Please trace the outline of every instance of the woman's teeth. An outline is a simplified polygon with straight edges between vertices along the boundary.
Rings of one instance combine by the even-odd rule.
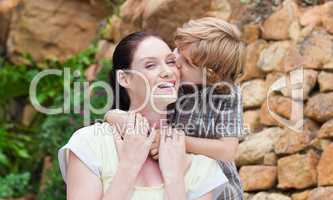
[[[173,83],[167,82],[169,83],[163,83],[158,86],[160,88],[170,88],[175,86],[175,84]]]

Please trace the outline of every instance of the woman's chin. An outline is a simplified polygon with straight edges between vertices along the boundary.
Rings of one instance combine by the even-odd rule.
[[[153,100],[153,106],[159,109],[160,110],[165,110],[168,105],[172,103],[176,102],[177,98],[177,95],[156,95]]]

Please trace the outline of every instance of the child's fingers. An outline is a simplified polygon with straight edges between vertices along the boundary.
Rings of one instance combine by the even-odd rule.
[[[145,134],[144,131],[144,121],[142,117],[138,112],[136,115],[135,130],[136,134],[139,134],[143,136]]]
[[[185,135],[184,131],[175,129],[173,129],[174,138],[175,138],[177,142],[181,142],[181,143],[185,141]]]
[[[154,141],[156,136],[156,132],[157,132],[155,128],[156,126],[156,124],[154,124],[150,130],[150,135],[149,133],[148,139],[151,145]]]
[[[154,156],[158,154],[158,150],[159,149],[155,148],[151,150],[150,153],[153,157]]]
[[[144,133],[145,133],[147,137],[148,135],[149,129],[150,129],[148,120],[143,116],[142,115],[143,125]]]
[[[155,142],[159,143],[160,141],[160,129],[156,129],[156,131]]]
[[[158,160],[159,158],[159,154],[157,154],[152,157],[154,160]]]
[[[134,127],[136,114],[134,113],[136,112],[130,111],[128,113],[128,123],[130,123],[130,125]]]
[[[159,143],[155,142],[153,142],[151,146],[151,149],[154,149],[159,147]]]
[[[107,118],[114,114],[118,115],[116,114],[122,114],[126,113],[126,112],[119,109],[112,109],[108,111],[107,111],[105,115],[104,116],[104,120],[105,120],[109,119]]]
[[[128,122],[127,120],[125,135],[129,134],[133,134],[135,131],[135,124],[136,116],[134,112],[130,111],[128,113]]]
[[[114,132],[115,136],[115,141],[117,148],[116,148],[117,150],[118,155],[121,151],[122,153],[123,145],[124,141],[122,139],[120,134],[116,131]]]
[[[160,146],[163,146],[164,145],[166,141],[165,140],[166,138],[166,134],[164,130],[161,130],[160,133]]]

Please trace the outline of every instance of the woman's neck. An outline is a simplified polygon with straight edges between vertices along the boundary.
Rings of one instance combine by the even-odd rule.
[[[152,126],[155,124],[155,128],[160,128],[160,126],[165,125],[167,121],[166,108],[162,111],[163,110],[159,110],[159,112],[155,111],[156,110],[150,107],[147,106],[142,109],[141,108],[138,112],[147,119],[151,127]],[[137,110],[138,107],[134,105],[131,105],[129,109],[130,110]]]
[[[136,186],[151,187],[156,186],[160,186],[163,182],[162,174],[161,173],[158,162],[153,159],[149,156],[148,156],[141,169],[139,174],[138,174],[136,182]],[[151,127],[156,123],[155,128],[160,128],[161,121],[166,121],[166,114],[162,114],[154,111],[155,110],[148,106],[144,108],[139,110],[138,112],[144,116],[148,121]],[[135,106],[135,104],[131,104],[129,110],[138,110],[139,106]]]

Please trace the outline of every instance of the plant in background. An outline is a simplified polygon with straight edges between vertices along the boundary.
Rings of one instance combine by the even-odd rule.
[[[16,174],[10,174],[4,177],[1,177],[0,180],[0,198],[12,198],[19,197],[27,193],[28,184],[31,176],[29,172],[24,172],[26,173]]]
[[[84,70],[96,62],[95,59],[96,46],[95,44],[78,54],[73,56],[62,63],[55,60],[49,60],[38,64],[33,61],[30,56],[26,55],[27,65],[13,65],[0,59],[0,97],[0,121],[0,176],[5,178],[0,178],[0,198],[6,198],[19,197],[29,192],[36,193],[39,200],[59,200],[66,199],[65,192],[65,186],[60,173],[58,163],[56,158],[58,149],[66,143],[75,130],[83,126],[83,117],[82,113],[74,113],[72,109],[70,113],[66,113],[55,115],[46,115],[41,113],[37,113],[28,127],[21,124],[19,116],[15,119],[7,115],[12,107],[8,106],[11,102],[19,102],[16,104],[25,104],[29,103],[29,85],[34,76],[42,70],[41,65],[48,68],[57,69],[70,68],[71,74],[75,71],[79,71],[80,76],[71,76],[71,86],[73,89],[73,82],[85,82]],[[62,76],[46,76],[38,83],[37,90],[37,98],[40,104],[46,107],[57,107],[63,104],[64,98],[63,93],[64,81]],[[95,88],[92,92],[91,104],[96,108],[103,107],[107,98],[104,92],[99,88]],[[46,181],[42,191],[39,191],[40,185],[40,181],[43,165],[43,158],[50,155],[53,159],[53,164],[46,174]],[[101,63],[102,69],[96,80],[107,80],[107,72],[111,66],[110,61],[103,61]],[[92,121],[104,118],[101,115],[91,114]],[[83,91],[79,96],[79,104],[83,109]],[[71,109],[77,106],[71,97]],[[22,172],[28,172],[28,176]],[[72,93],[71,96],[78,95]]]
[[[33,69],[29,70],[27,66],[13,66],[7,63],[2,63],[3,68],[0,68],[0,106],[5,106],[11,99],[22,96],[27,96],[29,91],[29,79],[35,75],[39,71]]]
[[[240,0],[240,2],[244,4],[248,4],[251,3],[251,0]]]
[[[10,124],[5,124],[7,125],[2,125],[0,128],[0,176],[4,176],[6,172],[10,171],[15,173],[22,169],[24,164],[27,160],[31,158],[28,152],[28,145],[30,141],[31,143],[31,137],[28,135],[26,135],[18,133],[14,133]]]
[[[120,10],[121,3],[122,4],[126,1],[124,0],[105,0],[105,1],[107,5],[110,9],[110,12],[113,14],[117,14],[115,15],[119,16]]]
[[[56,154],[58,149],[65,144],[74,132],[78,129],[83,126],[83,118],[82,114],[71,113],[65,114],[50,116],[47,117],[45,121],[42,125],[41,132],[39,136],[40,146],[39,148],[48,154],[53,154],[53,157],[56,158]],[[38,200],[59,200],[66,199],[65,185],[60,173],[59,166],[57,160],[58,159],[54,159],[53,165],[47,174],[47,180],[49,180],[46,184],[45,189],[38,194]],[[100,88],[96,88],[92,91],[91,104],[96,108],[103,107],[106,103],[107,98],[104,92]],[[101,67],[101,70],[97,76],[95,81],[108,81],[108,72],[111,68],[111,62],[106,60],[100,63]],[[92,113],[91,117],[93,122],[103,118],[103,115],[99,115]],[[81,104],[81,108],[83,108],[83,96],[81,91]],[[82,80],[83,77],[77,77],[77,81]],[[59,102],[54,104],[62,103],[61,99],[60,97]],[[71,102],[71,107],[74,106],[74,102]]]
[[[53,164],[47,175],[47,182],[44,189],[38,193],[38,200],[49,200],[60,199],[58,200],[66,199],[65,192],[65,185],[60,173],[58,163],[56,158],[57,150],[66,143],[73,133],[78,129],[83,126],[83,114],[71,112],[67,114],[51,115],[46,117],[45,121],[41,124],[41,128],[37,138],[39,142],[39,150],[42,150],[43,154],[52,155],[54,159]],[[100,88],[94,88],[91,94],[91,103],[93,107],[98,108],[102,107],[106,104],[107,98],[105,92]],[[108,81],[108,72],[111,68],[111,62],[107,60],[100,62],[101,69],[95,81]],[[81,91],[79,105],[75,105],[73,96],[71,96],[71,103],[70,101],[71,108],[78,106],[83,109],[84,100],[83,97],[83,91]],[[64,99],[62,95],[59,95],[54,101],[52,106],[57,106],[62,105]],[[71,81],[82,82],[86,81],[82,71],[79,76],[77,76]],[[92,113],[91,116],[91,121],[93,122],[103,118],[105,116]],[[91,65],[90,61],[85,63]],[[84,69],[88,66],[83,66],[82,69]],[[76,93],[71,95],[77,95]]]
[[[37,200],[66,200],[66,186],[60,173],[60,171],[57,160],[54,160],[53,164],[52,162],[52,167],[47,171],[46,175],[47,179],[45,183],[43,191],[39,192],[37,196]]]

